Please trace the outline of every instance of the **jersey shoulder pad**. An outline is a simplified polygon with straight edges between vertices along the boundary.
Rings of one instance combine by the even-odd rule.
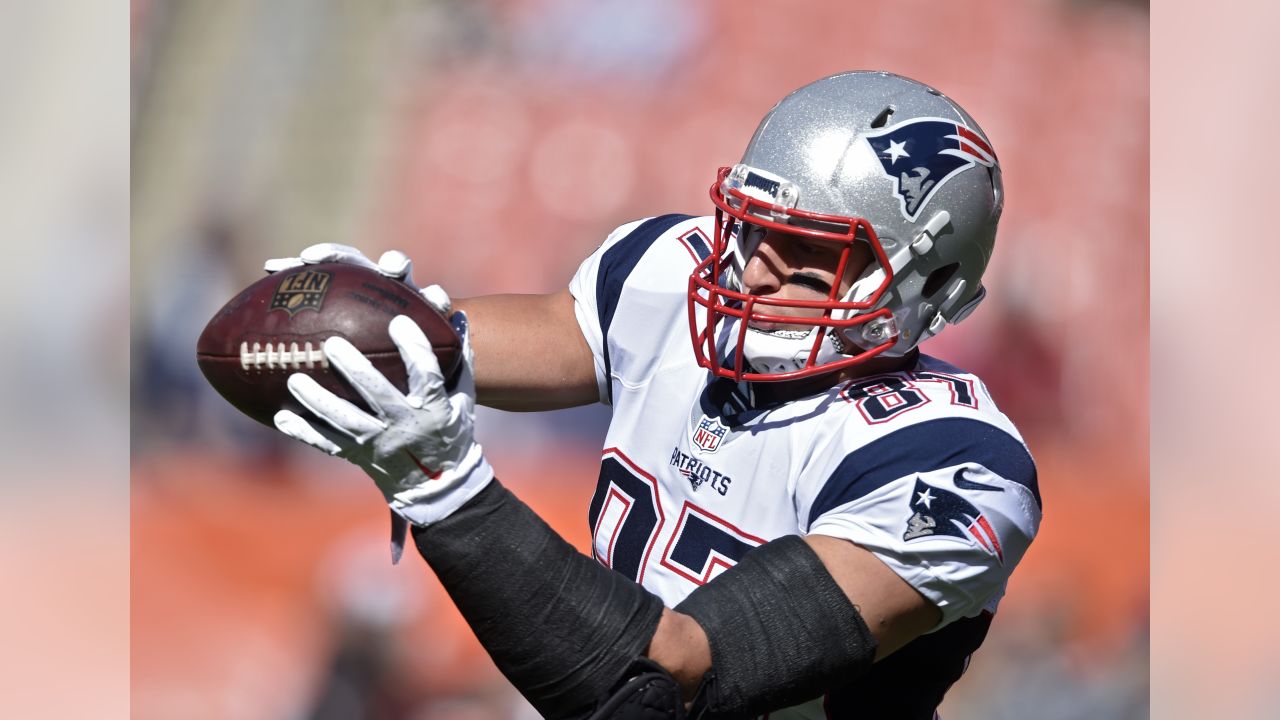
[[[698,259],[710,252],[710,218],[673,214],[653,217],[623,225],[613,231],[601,246],[581,264],[570,283],[578,322],[596,360],[598,382],[603,400],[609,401],[609,379],[616,368],[619,353],[613,343],[620,328],[625,335],[668,331],[683,324],[674,321],[684,308],[683,295],[688,283],[688,275]],[[652,347],[660,338],[647,335],[635,341]]]
[[[1022,440],[1004,428],[975,417],[946,417],[909,424],[852,449],[838,462],[803,508],[802,520],[808,532],[843,537],[871,551],[943,610],[945,622],[978,612],[997,600],[1009,575],[1037,533],[1042,510],[1035,463]]]

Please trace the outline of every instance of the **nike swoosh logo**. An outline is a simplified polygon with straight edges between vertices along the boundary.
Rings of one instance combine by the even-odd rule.
[[[419,459],[406,449],[404,452],[408,455],[413,462],[429,479],[434,480],[438,479],[443,471],[439,470],[434,471],[425,466]]]
[[[961,489],[985,491],[1004,492],[1003,488],[964,479],[965,467],[957,470],[953,478],[953,481],[956,487]]]

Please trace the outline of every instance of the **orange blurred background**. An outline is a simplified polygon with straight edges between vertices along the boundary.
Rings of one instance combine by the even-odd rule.
[[[390,566],[386,509],[356,469],[318,457],[236,414],[208,389],[193,362],[194,341],[204,323],[234,291],[259,276],[262,261],[325,241],[355,244],[372,256],[396,247],[414,257],[419,281],[439,281],[455,295],[556,290],[613,226],[651,214],[710,211],[706,193],[718,166],[736,162],[761,115],[793,88],[840,69],[886,69],[936,85],[977,117],[1001,157],[1008,200],[982,311],[924,348],[984,377],[1002,408],[1020,425],[1039,464],[1047,515],[1040,536],[1018,570],[987,642],[944,706],[945,718],[1138,718],[1148,714],[1148,17],[1139,3],[1092,1],[900,3],[559,0],[358,3],[133,2],[133,197],[132,690],[134,718],[509,718],[531,713],[499,677],[436,582],[415,556]],[[537,416],[482,411],[478,431],[501,477],[580,548],[586,546],[586,513],[608,410],[589,408]]]

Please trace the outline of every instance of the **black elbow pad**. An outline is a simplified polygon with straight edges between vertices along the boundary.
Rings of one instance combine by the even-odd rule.
[[[751,717],[814,699],[838,682],[846,682],[866,672],[874,661],[877,644],[861,615],[808,544],[797,536],[785,536],[752,550],[737,564],[709,583],[697,589],[675,609],[695,618],[709,638],[713,667],[704,680],[691,716],[709,718]]]

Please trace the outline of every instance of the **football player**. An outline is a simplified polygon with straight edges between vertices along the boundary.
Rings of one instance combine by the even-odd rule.
[[[341,337],[324,343],[327,359],[368,401],[372,414],[336,397],[303,373],[290,376],[289,389],[316,417],[279,412],[280,431],[366,469],[503,673],[546,717],[681,718],[930,718],[983,640],[1010,575],[1038,530],[1042,510],[1035,467],[1023,439],[976,376],[918,351],[919,343],[966,317],[980,303],[1003,198],[999,163],[982,129],[955,101],[919,82],[884,72],[851,72],[821,79],[788,95],[765,116],[738,164],[721,169],[711,189],[713,216],[661,215],[620,226],[580,267],[566,290],[544,296],[487,296],[452,302],[437,285],[422,292],[462,333],[466,360],[460,380],[447,388],[428,340],[409,318],[397,317],[389,328],[409,371],[409,392],[401,394]],[[475,402],[505,409],[550,409],[603,401],[613,412],[590,512],[594,558],[579,554],[500,484],[472,434]],[[409,259],[393,250],[375,264],[350,247],[323,244],[266,265],[269,272],[303,263],[340,261],[364,264],[412,284]]]

